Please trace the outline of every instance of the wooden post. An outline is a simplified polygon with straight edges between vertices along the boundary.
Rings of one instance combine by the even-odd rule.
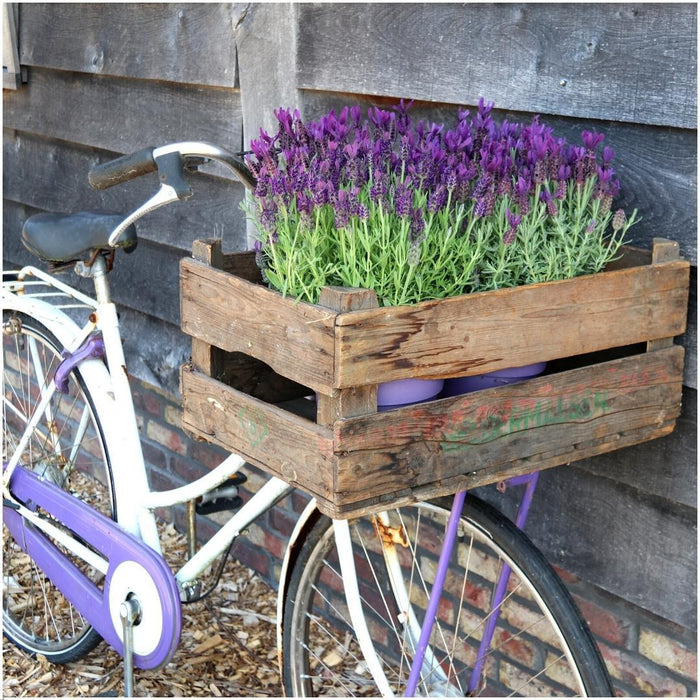
[[[653,240],[652,255],[652,265],[675,261],[680,258],[679,245],[676,241],[672,241],[664,238],[655,237]],[[647,342],[647,351],[652,351],[670,347],[673,343],[673,337],[654,339]]]
[[[195,368],[214,378],[219,379],[223,376],[225,356],[223,351],[193,336],[192,341],[192,362]],[[223,256],[220,239],[210,239],[208,240],[194,240],[192,250],[192,258],[218,269],[223,269]]]
[[[332,396],[317,394],[317,424],[330,427],[338,419],[365,415],[377,412],[377,384],[366,386],[335,390]],[[341,313],[358,310],[376,308],[378,304],[376,293],[372,290],[340,287],[325,287],[321,290],[319,305]]]

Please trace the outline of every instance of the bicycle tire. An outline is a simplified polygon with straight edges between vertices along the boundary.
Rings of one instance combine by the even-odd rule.
[[[22,457],[22,465],[74,494],[112,519],[116,517],[112,471],[107,447],[95,406],[79,370],[75,368],[68,377],[69,393],[55,393],[43,420],[36,429]],[[53,663],[64,664],[81,659],[98,645],[102,638],[19,547],[3,525],[3,634],[14,644],[32,655],[41,654]],[[49,384],[62,357],[59,342],[45,325],[21,312],[6,310],[3,314],[3,431],[4,461],[11,455],[40,395],[41,387]],[[73,562],[99,586],[102,576],[73,557]]]
[[[612,689],[605,665],[592,636],[563,583],[533,543],[503,515],[474,496],[466,496],[459,534],[433,632],[417,695],[568,695],[611,696]],[[296,696],[323,695],[378,695],[378,686],[370,674],[355,637],[345,601],[331,520],[322,515],[306,537],[290,576],[283,619],[283,677],[287,693]],[[369,516],[351,522],[354,556],[365,618],[392,693],[403,696],[416,639],[401,622],[374,527]],[[420,624],[436,564],[449,510],[437,504],[421,503],[390,511],[390,522],[402,525],[410,546],[397,546],[412,608]],[[471,674],[500,562],[507,561],[513,570],[483,672],[470,691]]]

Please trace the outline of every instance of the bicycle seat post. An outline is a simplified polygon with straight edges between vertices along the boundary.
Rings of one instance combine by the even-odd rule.
[[[108,271],[104,257],[101,255],[97,255],[90,269],[94,284],[97,302],[101,304],[110,303],[111,299],[109,284],[107,278]]]

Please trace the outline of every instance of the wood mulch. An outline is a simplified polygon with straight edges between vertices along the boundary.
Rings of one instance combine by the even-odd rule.
[[[279,674],[276,639],[276,593],[252,571],[232,558],[227,564],[217,588],[203,601],[183,606],[183,628],[179,646],[172,660],[162,669],[155,671],[135,670],[134,691],[135,696],[186,697],[279,697],[283,695]],[[3,639],[3,697],[45,697],[120,696],[124,694],[122,660],[114,651],[103,643],[81,661],[61,666],[50,665],[44,657],[32,658]],[[177,557],[182,557],[186,547],[183,537],[169,525],[162,528],[166,557],[172,565]],[[203,589],[208,588],[209,580],[203,579]]]

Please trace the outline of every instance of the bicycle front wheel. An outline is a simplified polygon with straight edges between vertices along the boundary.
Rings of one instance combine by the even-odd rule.
[[[418,696],[505,696],[612,695],[612,689],[599,650],[565,586],[530,540],[499,512],[474,497],[467,496],[436,622],[421,668]],[[438,505],[422,503],[349,522],[363,615],[389,691],[397,695],[404,695],[450,511]],[[291,575],[284,616],[284,679],[287,692],[296,696],[329,695],[377,695],[379,686],[359,645],[348,610],[332,521],[323,516],[315,525],[303,545]],[[506,592],[500,597],[495,592],[500,578]],[[511,574],[501,573],[506,565]]]
[[[109,517],[115,517],[111,466],[99,419],[80,373],[75,369],[69,376],[68,392],[53,395],[20,458],[21,465],[66,490]],[[15,542],[3,526],[3,633],[15,644],[32,654],[41,654],[54,663],[67,663],[81,658],[98,644],[101,638],[80,614]],[[40,401],[45,394],[61,361],[60,344],[47,328],[37,321],[19,312],[5,311],[3,315],[3,462],[8,461],[18,448],[19,442]],[[98,585],[102,583],[102,575],[74,558],[72,562]]]

